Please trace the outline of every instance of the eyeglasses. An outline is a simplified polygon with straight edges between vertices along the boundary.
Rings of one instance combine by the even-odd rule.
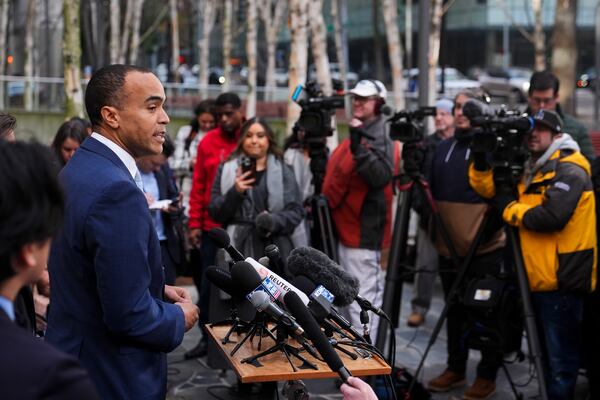
[[[357,96],[355,95],[351,97],[353,102],[361,103],[365,103],[370,100],[376,98],[372,96],[371,97],[367,97]]]
[[[539,97],[533,97],[532,95],[531,100],[534,104],[541,106],[544,105],[548,105],[555,104],[553,103],[557,100],[553,97],[543,97],[545,98]]]

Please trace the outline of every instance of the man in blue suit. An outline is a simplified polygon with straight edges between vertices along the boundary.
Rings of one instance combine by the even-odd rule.
[[[98,70],[92,77],[86,89],[85,104],[94,132],[81,146],[60,174],[66,197],[65,223],[52,248],[49,265],[52,288],[48,327],[46,335],[48,341],[64,351],[77,357],[88,370],[102,397],[109,399],[163,399],[166,393],[166,355],[181,343],[184,332],[191,328],[198,319],[198,311],[188,292],[183,289],[164,285],[164,269],[161,262],[160,246],[142,189],[141,179],[134,158],[160,153],[169,119],[163,108],[165,95],[161,82],[148,70],[132,66],[112,65]]]
[[[19,290],[37,281],[45,270],[52,236],[59,229],[63,215],[63,199],[53,166],[54,157],[48,148],[38,144],[18,143],[4,143],[0,140],[0,246],[0,396],[4,399],[99,399],[96,391],[88,375],[75,358],[62,353],[17,325],[15,301]]]

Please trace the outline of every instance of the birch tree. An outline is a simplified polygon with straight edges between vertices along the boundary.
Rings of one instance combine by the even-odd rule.
[[[135,0],[135,3],[132,17],[131,32],[131,39],[129,48],[128,61],[129,64],[133,65],[137,64],[138,57],[139,53],[140,37],[140,30],[144,0]]]
[[[322,12],[323,6],[323,0],[309,0],[308,13],[309,24],[311,36],[311,48],[317,75],[317,80],[324,94],[328,97],[332,92],[332,87],[331,76],[329,66],[329,60],[327,52],[327,38],[325,25]]]
[[[233,7],[233,0],[224,0],[223,32],[223,74],[225,81],[222,86],[222,91],[225,92],[229,90],[231,83],[231,74],[232,70],[231,63],[232,31]]]
[[[83,117],[83,94],[81,84],[80,68],[81,62],[80,25],[80,0],[63,0],[63,17],[64,21],[63,42],[64,83],[65,97],[65,117],[70,118],[75,116],[79,117]]]
[[[33,108],[33,87],[32,83],[34,71],[34,34],[37,4],[37,0],[28,0],[27,7],[25,41],[25,51],[24,74],[25,78],[24,97],[24,106],[27,111],[31,111]]]
[[[338,8],[338,0],[331,0],[331,17],[333,21],[334,25],[334,40],[335,44],[336,54],[337,61],[339,66],[340,78],[343,82],[347,82],[346,74],[346,66],[344,54],[343,43],[342,30],[340,12]]]
[[[300,115],[301,108],[290,99],[294,91],[299,84],[304,84],[306,80],[308,52],[307,43],[307,36],[308,0],[289,0],[289,14],[291,41],[289,68],[289,91],[287,113],[286,130],[289,135],[292,131],[293,126]]]
[[[9,0],[0,0],[0,75],[6,75],[6,66],[5,62],[6,58],[6,51],[8,39],[8,31],[7,33],[8,22]],[[5,109],[4,98],[4,89],[5,87],[3,82],[0,82],[0,109]]]
[[[248,66],[247,88],[246,111],[246,117],[249,118],[256,116],[257,84],[257,25],[258,21],[257,10],[257,0],[247,0],[247,21],[246,44],[246,50]]]
[[[572,113],[574,106],[573,102],[574,86],[576,75],[576,63],[577,57],[576,36],[576,27],[575,23],[576,13],[576,0],[557,0],[556,7],[554,30],[552,38],[552,71],[556,75],[560,82],[559,101],[564,107],[566,111]]]
[[[267,66],[266,73],[265,90],[268,99],[272,99],[272,92],[276,85],[275,78],[275,57],[277,41],[277,35],[281,26],[286,6],[286,1],[276,0],[258,0],[258,8],[260,12],[260,16],[264,24],[267,44]]]
[[[442,17],[443,16],[442,12],[443,0],[432,0],[432,11],[430,29],[429,45],[428,64],[429,86],[428,99],[427,104],[433,104],[437,95],[436,72],[439,63],[440,43],[440,37]]]
[[[392,75],[394,97],[394,107],[397,109],[404,109],[405,105],[403,88],[402,61],[402,50],[399,36],[399,32],[397,22],[397,2],[394,0],[382,0],[382,8],[388,45],[388,51]]]
[[[126,0],[126,8],[125,15],[123,23],[122,36],[120,40],[120,44],[119,51],[117,59],[117,63],[121,64],[125,63],[129,43],[133,17],[134,11],[134,2],[137,0]]]
[[[180,56],[179,47],[179,28],[177,10],[177,0],[169,0],[170,10],[171,36],[171,71],[173,78],[174,82],[179,82],[179,60]]]
[[[118,63],[119,59],[120,51],[120,21],[121,17],[120,10],[120,0],[110,0],[110,42],[109,47],[110,59],[110,63],[114,64]]]
[[[209,65],[209,54],[210,34],[213,29],[220,1],[214,0],[200,0],[198,3],[198,9],[202,15],[202,37],[198,40],[199,56],[199,87],[202,98],[208,98],[208,85],[209,75],[208,71]]]

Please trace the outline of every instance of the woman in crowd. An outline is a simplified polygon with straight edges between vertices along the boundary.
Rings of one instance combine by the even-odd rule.
[[[226,226],[234,246],[246,256],[257,258],[263,255],[265,246],[272,243],[279,247],[281,257],[285,259],[293,247],[290,236],[304,216],[301,196],[292,169],[283,162],[281,150],[277,146],[273,131],[265,121],[259,118],[252,118],[243,125],[239,142],[230,159],[220,165],[212,188],[209,212],[212,218]],[[243,171],[240,163],[249,161],[256,166],[249,170]]]
[[[74,154],[81,144],[88,136],[86,125],[84,120],[78,118],[74,118],[63,123],[59,128],[52,142],[51,147],[56,155],[60,166],[64,167]]]
[[[196,159],[196,155],[198,144],[207,132],[215,128],[217,119],[214,100],[209,99],[201,102],[197,105],[194,111],[194,116],[189,125],[182,126],[178,132],[175,141],[175,152],[172,158],[169,160],[170,166],[178,180],[178,184],[183,194],[183,203],[186,207],[186,216],[189,202],[189,195],[192,183],[192,176]]]

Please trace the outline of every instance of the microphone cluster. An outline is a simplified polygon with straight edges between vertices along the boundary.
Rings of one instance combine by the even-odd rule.
[[[270,245],[266,252],[271,269],[250,257],[245,257],[230,244],[230,238],[226,231],[218,228],[211,231],[210,235],[217,245],[228,253],[232,260],[230,271],[214,267],[207,268],[206,277],[217,287],[231,296],[234,303],[248,300],[257,312],[255,319],[249,323],[244,323],[246,335],[231,352],[232,356],[245,341],[254,337],[258,324],[276,341],[275,347],[241,361],[259,365],[258,358],[278,350],[284,352],[290,361],[290,355],[304,361],[305,365],[317,369],[316,365],[309,362],[300,353],[301,349],[288,344],[288,337],[292,338],[310,354],[323,361],[346,382],[351,375],[334,348],[354,359],[361,357],[371,357],[373,353],[381,356],[380,352],[345,318],[340,313],[335,306],[344,307],[356,300],[362,308],[379,314],[383,312],[358,295],[359,281],[341,269],[334,261],[318,250],[308,247],[300,247],[292,250],[287,260],[287,269],[275,245]],[[270,329],[265,325],[273,322],[277,329]],[[277,332],[276,338],[271,332]],[[295,372],[296,367],[290,362]]]

